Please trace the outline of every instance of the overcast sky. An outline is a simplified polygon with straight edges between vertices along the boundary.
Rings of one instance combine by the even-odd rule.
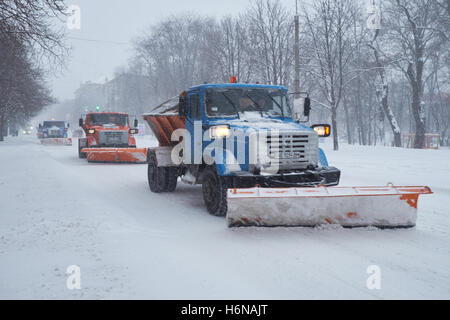
[[[54,95],[61,100],[72,98],[74,92],[84,80],[96,81],[111,76],[116,68],[127,64],[128,59],[132,56],[132,49],[130,41],[138,36],[149,26],[172,14],[176,14],[189,11],[204,15],[219,17],[226,15],[234,15],[244,11],[249,5],[249,0],[112,0],[71,0],[66,3],[79,6],[81,10],[81,29],[68,31],[68,42],[72,47],[71,56],[67,63],[67,70],[61,75],[50,80]],[[295,10],[295,0],[281,0],[287,6]],[[101,42],[82,40],[78,39],[88,39],[106,41]]]

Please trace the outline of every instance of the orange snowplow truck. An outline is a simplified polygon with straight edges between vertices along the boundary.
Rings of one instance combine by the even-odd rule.
[[[101,112],[103,113],[88,113],[84,119],[80,118],[79,123],[80,127],[84,130],[86,137],[78,139],[78,148],[79,158],[86,159],[90,162],[111,163],[147,163],[147,148],[136,148],[136,142],[134,135],[138,133],[138,123],[137,118],[134,122],[134,128],[130,128],[129,117],[127,113]]]

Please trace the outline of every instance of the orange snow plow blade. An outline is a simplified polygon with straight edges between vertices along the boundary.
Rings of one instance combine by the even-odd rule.
[[[147,148],[85,148],[80,151],[86,153],[87,162],[112,163],[147,163]]]
[[[401,228],[414,227],[416,223],[418,198],[422,194],[432,194],[431,188],[424,186],[416,186],[398,187],[391,185],[384,187],[326,187],[304,188],[271,188],[228,189],[227,197],[228,203],[227,223],[229,227],[250,226],[307,226],[311,227],[327,224],[336,224],[345,227],[366,227],[370,226],[382,228]]]
[[[72,139],[70,138],[46,138],[44,139],[40,139],[42,145],[57,145],[72,146]]]

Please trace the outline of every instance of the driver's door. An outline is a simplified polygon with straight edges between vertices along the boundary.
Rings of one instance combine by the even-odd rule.
[[[186,129],[190,134],[190,143],[191,141],[190,156],[191,164],[202,164],[202,135],[203,137],[202,126],[201,106],[200,91],[194,91],[189,93],[187,97],[188,101],[188,113],[186,117]]]

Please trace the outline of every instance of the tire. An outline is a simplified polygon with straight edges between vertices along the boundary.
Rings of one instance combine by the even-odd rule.
[[[156,160],[156,154],[149,152],[148,161],[148,181],[151,192],[158,193],[165,192],[167,189],[168,183],[166,172],[166,168],[158,167]]]
[[[166,170],[167,186],[165,191],[168,192],[174,192],[176,188],[177,184],[178,176],[178,171],[176,167],[170,167],[166,168],[163,168]]]
[[[78,155],[80,159],[85,159],[87,158],[87,154],[82,152],[81,151],[83,147],[80,146],[80,139],[78,139]]]
[[[211,167],[207,167],[203,174],[203,181],[202,185],[203,197],[205,205],[208,211],[211,215],[218,216],[226,216],[227,210],[227,186],[226,179],[218,175],[215,168]]]

